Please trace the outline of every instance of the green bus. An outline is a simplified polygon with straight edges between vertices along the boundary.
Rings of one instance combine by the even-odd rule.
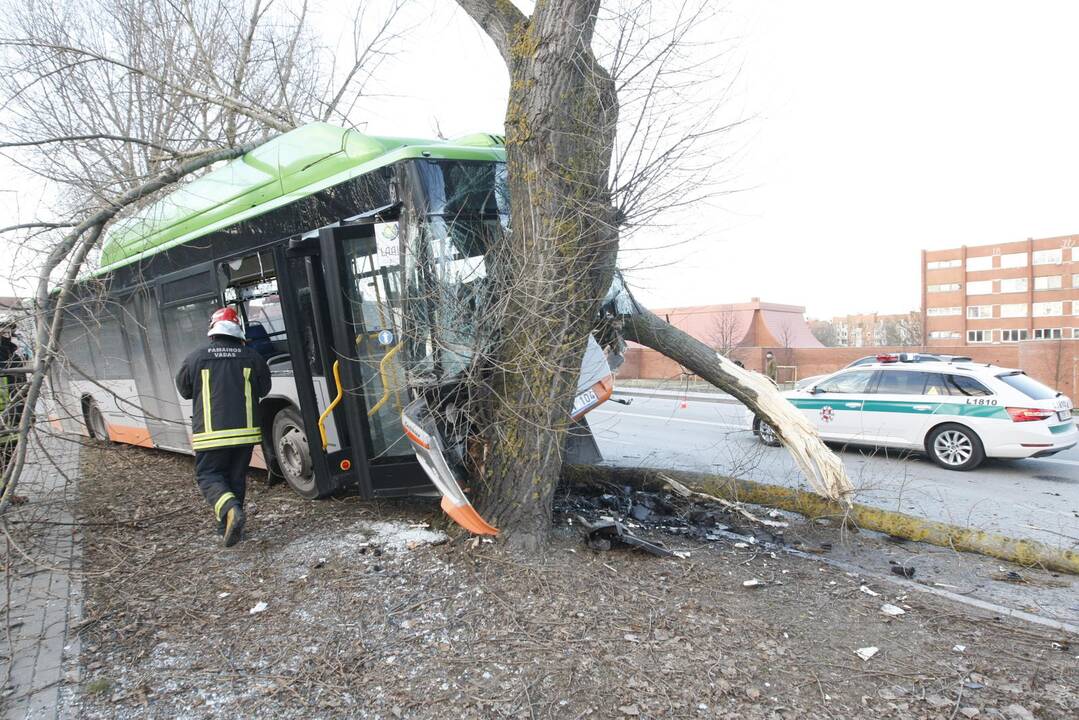
[[[60,343],[63,357],[50,376],[50,419],[59,429],[101,439],[180,452],[191,453],[190,402],[179,397],[172,380],[185,354],[206,342],[207,319],[216,307],[233,306],[241,316],[249,344],[268,360],[274,387],[262,404],[263,441],[252,463],[287,481],[303,497],[316,498],[347,490],[368,498],[439,492],[447,514],[473,532],[496,533],[474,510],[458,483],[465,454],[439,405],[475,355],[475,315],[482,311],[486,286],[485,249],[509,224],[504,141],[500,136],[477,134],[446,141],[373,136],[316,122],[286,133],[186,184],[109,229],[95,275],[81,281],[65,317]],[[611,367],[597,343],[590,338],[572,412],[576,420],[609,398],[613,385]]]

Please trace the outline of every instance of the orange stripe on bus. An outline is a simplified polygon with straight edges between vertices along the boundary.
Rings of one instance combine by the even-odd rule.
[[[115,424],[108,424],[108,429],[111,441],[134,445],[142,447],[153,448],[154,446],[149,430],[145,428],[140,428]]]

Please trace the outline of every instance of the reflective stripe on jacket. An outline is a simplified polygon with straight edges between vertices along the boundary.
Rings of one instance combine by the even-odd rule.
[[[197,451],[261,443],[261,431],[258,402],[269,393],[271,381],[269,370],[262,356],[239,341],[231,338],[215,337],[209,345],[193,352],[184,361],[176,379],[176,385],[182,397],[192,400],[193,449]]]

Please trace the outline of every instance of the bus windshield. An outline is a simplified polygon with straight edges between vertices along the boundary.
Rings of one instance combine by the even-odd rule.
[[[414,380],[441,383],[463,372],[484,340],[478,321],[488,294],[488,282],[485,255],[509,228],[509,209],[505,163],[496,163],[426,160],[415,163],[412,176],[416,186],[413,196],[416,206],[406,236],[405,270],[408,300],[406,339],[408,366]]]

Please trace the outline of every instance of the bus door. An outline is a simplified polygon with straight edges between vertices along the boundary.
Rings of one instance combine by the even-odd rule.
[[[402,410],[410,401],[403,361],[402,306],[402,271],[397,222],[377,222],[372,218],[363,223],[320,230],[324,265],[328,279],[327,290],[331,315],[335,316],[335,346],[345,380],[346,395],[356,411],[357,444],[362,444],[367,453],[371,496],[387,496],[409,494],[430,487],[430,482],[416,460],[413,448],[404,435],[401,419]]]
[[[279,251],[288,270],[279,277],[293,368],[319,496],[338,489],[355,488],[365,497],[408,494],[429,484],[402,435],[399,406],[406,401],[403,377],[394,347],[399,346],[391,309],[395,291],[375,258],[374,223],[327,228],[303,238],[296,238]],[[327,387],[329,403],[322,398],[321,387]],[[296,362],[296,357],[306,357],[308,362]]]

